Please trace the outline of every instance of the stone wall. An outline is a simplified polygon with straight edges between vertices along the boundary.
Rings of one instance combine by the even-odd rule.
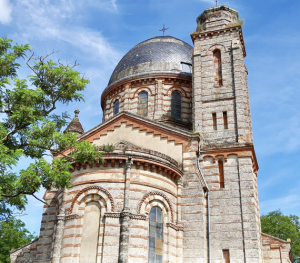
[[[284,263],[292,263],[290,243],[286,241],[276,238],[266,234],[262,233],[262,237],[263,253],[264,263],[279,263],[277,262]]]
[[[150,78],[141,77],[134,80],[129,80],[121,85],[115,84],[107,90],[107,94],[102,99],[103,111],[105,112],[103,120],[107,120],[113,116],[113,108],[114,102],[118,99],[120,103],[119,112],[126,111],[138,114],[138,97],[140,92],[145,91],[148,93],[148,113],[147,118],[159,120],[171,116],[171,93],[176,90],[180,92],[182,96],[182,104],[181,121],[188,123],[192,122],[191,115],[191,77],[177,75],[167,74],[160,76],[154,76]]]

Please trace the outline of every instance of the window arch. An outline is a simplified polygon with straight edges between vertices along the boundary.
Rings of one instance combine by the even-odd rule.
[[[176,119],[181,119],[181,112],[182,96],[180,92],[176,90],[172,92],[171,99],[171,117],[175,118]]]
[[[145,91],[143,91],[139,93],[138,104],[138,115],[144,116],[144,117],[148,115],[148,93]]]
[[[114,104],[113,113],[115,115],[119,113],[119,100],[117,100],[119,99],[115,100]]]
[[[221,57],[221,51],[219,49],[215,49],[213,52],[214,68],[214,86],[218,87],[222,86],[222,74]]]
[[[162,263],[163,261],[163,212],[160,207],[155,206],[153,207],[152,207],[150,211],[149,222],[149,249],[148,247],[149,252],[148,263]]]

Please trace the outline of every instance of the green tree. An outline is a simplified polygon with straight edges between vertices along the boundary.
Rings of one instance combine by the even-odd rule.
[[[10,219],[6,221],[0,222],[0,262],[3,263],[9,263],[10,261],[10,251],[14,249],[16,249],[22,246],[27,244],[32,241],[37,237],[33,235],[25,228],[25,224],[20,220],[12,217]]]
[[[26,53],[30,51],[29,45],[12,45],[12,41],[5,38],[0,38],[0,221],[6,220],[13,215],[13,209],[23,210],[27,201],[26,195],[31,195],[38,199],[35,194],[41,187],[48,189],[52,187],[61,188],[70,187],[71,173],[71,161],[82,162],[92,162],[96,159],[102,161],[101,152],[94,146],[87,142],[80,143],[74,133],[63,133],[62,130],[69,120],[68,113],[58,115],[55,111],[58,103],[66,104],[73,101],[80,101],[84,98],[79,92],[85,88],[89,81],[73,68],[79,64],[69,65],[64,65],[49,58],[51,54],[41,57],[35,57],[33,53],[26,62],[27,66],[31,69],[32,73],[26,80],[17,78],[17,72],[20,66],[19,62],[26,57]],[[32,158],[32,163],[25,169],[17,173],[11,171],[16,166],[22,157]],[[45,156],[53,153],[62,158],[56,158],[50,163],[46,161]],[[72,149],[72,154],[64,155],[64,148]]]
[[[294,258],[300,257],[300,224],[299,217],[295,215],[291,215],[287,216],[283,215],[279,209],[275,211],[271,212],[267,215],[261,216],[261,224],[262,232],[284,240],[291,239],[291,245]]]

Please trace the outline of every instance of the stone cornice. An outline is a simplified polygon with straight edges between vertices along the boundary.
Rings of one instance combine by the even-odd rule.
[[[245,45],[242,32],[242,27],[240,26],[235,26],[231,27],[227,27],[223,29],[214,30],[210,31],[196,31],[191,34],[191,37],[194,44],[195,40],[200,40],[201,38],[205,38],[209,37],[210,38],[214,36],[217,36],[221,34],[226,34],[224,33],[236,31],[240,34],[239,35],[240,41],[242,45],[243,53],[244,57],[246,57],[246,52]]]
[[[134,125],[134,127],[142,127],[142,130],[145,130],[150,133],[154,133],[156,135],[160,135],[163,137],[167,137],[169,141],[175,141],[175,144],[183,143],[183,141],[187,141],[191,138],[193,139],[200,140],[199,135],[194,135],[187,131],[173,127],[168,126],[168,125],[144,118],[138,115],[133,114],[125,111],[123,111],[97,126],[86,132],[77,139],[80,140],[87,140],[91,142],[94,138],[98,138],[102,135],[107,133],[107,131],[113,131],[115,127],[119,127],[123,123],[127,123],[127,125]]]
[[[129,154],[131,157],[136,169],[141,169],[146,170],[149,168],[150,172],[155,172],[159,174],[162,173],[162,175],[170,179],[176,184],[178,179],[183,176],[183,172],[179,168],[172,164],[165,162],[160,161],[155,159],[150,156],[134,155],[133,153],[127,154],[109,153],[111,154],[103,154],[102,156],[104,159],[104,163],[102,164],[99,162],[95,164],[98,167],[102,166],[107,168],[109,160],[111,167],[123,168],[123,166],[128,158]],[[72,165],[74,169],[73,171],[87,168],[88,165],[91,169],[95,163],[86,163],[82,164],[78,163],[73,163]]]

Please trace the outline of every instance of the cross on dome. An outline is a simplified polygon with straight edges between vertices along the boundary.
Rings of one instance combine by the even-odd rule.
[[[165,24],[163,24],[163,28],[160,30],[158,31],[163,31],[163,37],[164,35],[166,30],[170,29],[169,28],[165,28]]]

